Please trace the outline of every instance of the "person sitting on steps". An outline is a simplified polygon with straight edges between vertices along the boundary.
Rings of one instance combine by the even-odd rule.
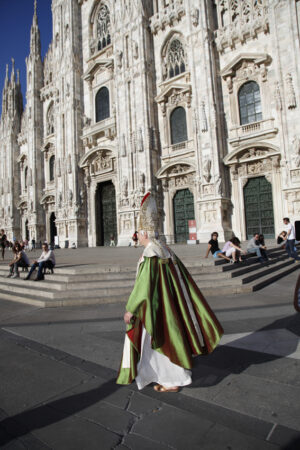
[[[209,242],[208,243],[208,247],[206,253],[205,258],[208,258],[209,252],[211,252],[214,258],[218,258],[220,257],[227,260],[229,262],[230,260],[231,259],[224,254],[223,254],[219,247],[218,240],[218,234],[217,232],[214,232],[211,234],[211,238]]]
[[[19,278],[19,267],[28,267],[29,265],[29,261],[28,257],[25,252],[22,248],[20,244],[17,242],[14,247],[13,251],[15,255],[13,261],[9,262],[10,271],[9,275],[6,277]]]
[[[48,243],[44,243],[42,246],[43,251],[39,259],[35,261],[32,265],[29,273],[25,280],[29,280],[36,267],[38,267],[38,273],[36,279],[33,281],[39,281],[44,279],[43,269],[46,268],[53,269],[55,265],[55,258],[53,250],[49,249]]]

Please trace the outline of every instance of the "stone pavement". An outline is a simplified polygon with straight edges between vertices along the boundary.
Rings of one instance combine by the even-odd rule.
[[[300,349],[299,345],[300,327],[300,314],[295,312],[292,305],[294,288],[298,271],[260,291],[247,294],[224,296],[220,288],[208,300],[226,330],[221,344],[212,355],[196,358],[192,385],[181,390],[180,394],[158,394],[150,386],[139,392],[134,384],[127,387],[115,385],[115,379],[121,357],[125,327],[122,321],[124,304],[110,304],[93,306],[45,309],[0,300],[0,449],[81,449],[152,449],[251,450],[270,449],[295,450],[300,448]],[[100,258],[97,249],[85,249],[80,253],[82,261],[86,258],[93,262]],[[77,250],[61,253],[64,264],[71,264]],[[125,252],[119,257],[136,259],[141,250],[131,249]],[[197,257],[197,252],[186,247],[179,254],[184,260],[184,251]]]

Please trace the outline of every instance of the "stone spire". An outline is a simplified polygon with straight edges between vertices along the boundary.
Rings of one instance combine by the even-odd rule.
[[[15,82],[15,62],[14,58],[11,59],[12,63],[11,79],[11,83],[14,84]]]
[[[31,28],[30,49],[30,54],[40,56],[41,50],[40,33],[38,25],[37,12],[37,0],[34,0],[34,11],[33,20]]]
[[[7,88],[9,83],[8,70],[8,64],[6,64],[6,70],[5,85],[5,89]]]

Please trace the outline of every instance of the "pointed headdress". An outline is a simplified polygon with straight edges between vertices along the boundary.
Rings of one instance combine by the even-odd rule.
[[[139,218],[139,230],[143,230],[149,232],[158,232],[159,226],[159,222],[158,213],[156,201],[149,191],[144,197],[141,203],[140,213]]]

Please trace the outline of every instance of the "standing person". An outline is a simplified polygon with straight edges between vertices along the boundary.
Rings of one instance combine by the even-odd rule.
[[[211,235],[211,238],[209,242],[208,243],[208,247],[206,253],[205,258],[209,258],[208,257],[210,251],[215,259],[216,258],[220,257],[225,259],[230,262],[230,258],[223,254],[219,247],[218,240],[218,234],[217,232],[213,232]]]
[[[28,267],[30,264],[29,260],[27,255],[18,242],[16,242],[13,251],[15,255],[13,261],[9,264],[10,268],[10,272],[8,276],[9,277],[15,278],[19,278],[19,267]]]
[[[295,231],[294,227],[290,222],[289,218],[285,217],[283,220],[285,226],[286,236],[285,235],[286,250],[287,252],[289,257],[294,259],[295,263],[299,261],[300,261],[300,258],[295,250]]]
[[[129,384],[135,379],[139,390],[152,382],[156,383],[154,389],[158,392],[177,392],[180,387],[191,383],[192,356],[207,354],[213,351],[223,334],[223,329],[202,295],[196,284],[185,267],[176,255],[158,239],[158,213],[154,198],[148,193],[143,199],[140,212],[138,237],[140,244],[145,248],[138,263],[136,283],[127,303],[123,321],[128,325],[124,345],[122,362],[117,380],[117,384]]]
[[[32,265],[29,273],[25,279],[25,280],[29,280],[36,267],[38,267],[38,273],[36,279],[33,281],[39,281],[44,279],[43,269],[46,268],[53,269],[55,265],[55,258],[53,250],[49,249],[49,247],[47,243],[45,243],[41,245],[43,250],[39,259],[35,261]]]
[[[32,238],[31,243],[31,250],[34,250],[36,246],[36,242],[34,238]]]
[[[256,254],[260,262],[262,263],[268,260],[268,258],[266,252],[266,246],[261,243],[265,240],[261,241],[259,233],[254,233],[253,237],[249,240],[247,247],[247,253],[252,254]]]
[[[7,237],[4,230],[5,229],[1,229],[0,238],[0,242],[2,254],[2,259],[4,260],[5,255],[5,251],[6,245]]]
[[[114,236],[115,235],[111,235],[110,238],[110,247],[115,247],[116,246]]]
[[[135,231],[132,237],[132,239],[134,243],[134,247],[136,248],[138,243],[138,233],[139,232]]]

